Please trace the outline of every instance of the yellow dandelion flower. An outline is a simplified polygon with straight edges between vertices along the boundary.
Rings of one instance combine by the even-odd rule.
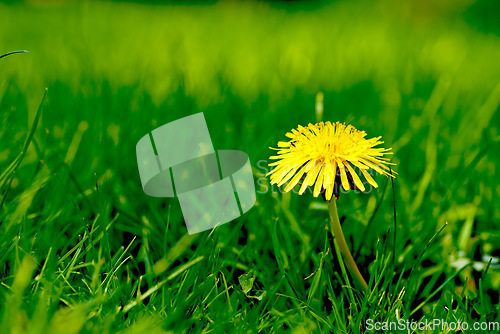
[[[385,143],[378,137],[366,139],[366,132],[357,130],[354,126],[341,123],[320,122],[316,124],[309,124],[306,128],[299,125],[297,129],[293,129],[285,135],[291,140],[278,142],[278,148],[270,148],[278,151],[276,155],[269,158],[278,161],[268,164],[275,167],[266,176],[270,175],[271,183],[280,186],[288,182],[284,189],[285,192],[291,191],[302,179],[302,184],[299,191],[301,196],[308,187],[313,187],[313,196],[317,197],[322,192],[326,200],[330,201],[334,192],[338,198],[339,184],[346,190],[353,189],[365,190],[365,186],[353,167],[357,167],[369,184],[376,188],[377,184],[367,170],[372,169],[382,175],[394,177],[396,173],[391,171],[388,165],[395,165],[383,156],[391,154],[391,148],[387,149],[375,146]]]

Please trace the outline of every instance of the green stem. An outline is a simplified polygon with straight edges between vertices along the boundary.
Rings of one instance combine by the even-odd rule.
[[[330,221],[331,232],[336,239],[338,245],[341,253],[344,259],[344,262],[353,277],[356,284],[363,292],[366,292],[368,288],[366,282],[360,272],[356,264],[346,243],[342,230],[337,212],[336,199],[332,198],[328,205],[329,212],[331,220]]]

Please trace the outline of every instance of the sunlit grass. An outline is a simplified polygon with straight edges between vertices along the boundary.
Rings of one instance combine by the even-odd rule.
[[[0,109],[2,114],[0,156],[0,302],[2,329],[13,332],[53,333],[106,332],[171,332],[286,331],[358,333],[369,318],[376,321],[440,319],[470,321],[499,321],[499,183],[496,178],[499,156],[500,47],[497,35],[479,31],[450,7],[435,13],[415,13],[392,1],[384,5],[340,2],[323,6],[273,5],[158,6],[92,3],[51,6],[0,5],[0,54],[25,48],[31,52],[0,59]],[[324,91],[324,120],[347,122],[367,131],[369,137],[381,134],[393,149],[399,175],[394,182],[378,176],[379,190],[365,194],[343,194],[339,212],[345,237],[363,275],[370,278],[365,298],[354,289],[326,228],[329,210],[323,202],[310,196],[283,194],[266,180],[268,149],[297,124],[315,123],[314,99],[318,90]],[[214,230],[188,236],[177,200],[146,197],[141,188],[135,156],[135,143],[147,132],[167,122],[203,110],[216,148],[242,150],[249,154],[256,178],[257,204],[246,216]],[[46,86],[48,95],[37,113]]]

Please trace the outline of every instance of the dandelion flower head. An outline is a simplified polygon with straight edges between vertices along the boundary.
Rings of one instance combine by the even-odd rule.
[[[341,123],[320,122],[316,124],[310,124],[306,127],[300,126],[285,135],[291,140],[278,142],[278,148],[270,148],[277,151],[277,155],[269,158],[276,161],[268,165],[275,167],[266,175],[270,175],[271,184],[277,184],[281,186],[288,182],[284,189],[285,193],[289,191],[302,181],[299,194],[303,194],[307,187],[313,187],[313,196],[317,197],[320,193],[324,194],[326,200],[330,201],[335,190],[338,194],[339,181],[346,191],[353,187],[365,192],[365,187],[358,174],[354,171],[353,166],[359,169],[368,183],[375,188],[379,186],[368,172],[369,169],[373,169],[380,174],[393,177],[396,173],[391,171],[388,165],[393,165],[385,155],[393,154],[389,149],[374,146],[385,143],[378,137],[366,139],[366,132],[357,130],[354,126]]]

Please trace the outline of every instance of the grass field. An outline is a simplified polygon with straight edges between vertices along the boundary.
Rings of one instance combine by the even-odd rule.
[[[493,1],[391,1],[359,1],[270,3],[164,4],[34,1],[0,5],[0,54],[16,50],[30,51],[0,59],[0,331],[7,333],[284,333],[372,333],[366,322],[427,321],[467,322],[471,334],[473,323],[491,324],[500,322],[500,217],[498,172],[500,141],[500,41],[499,6]],[[215,148],[242,150],[250,156],[256,182],[257,204],[241,218],[212,230],[188,236],[177,198],[150,198],[142,190],[134,147],[142,136],[161,125],[203,110]],[[316,122],[315,99],[319,91],[324,92],[324,120],[347,122],[367,132],[369,137],[382,136],[386,147],[393,147],[397,178],[375,177],[380,187],[364,194],[342,193],[338,204],[344,233],[362,273],[370,281],[367,295],[354,288],[327,229],[328,211],[325,202],[310,195],[284,194],[264,177],[272,150],[291,128]],[[482,332],[498,333],[490,327]]]

